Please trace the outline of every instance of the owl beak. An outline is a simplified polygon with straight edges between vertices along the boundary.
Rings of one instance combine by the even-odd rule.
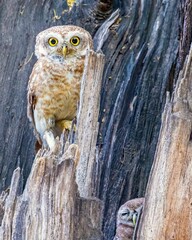
[[[133,214],[133,217],[132,218],[134,226],[136,225],[137,215],[138,214]]]
[[[62,53],[64,57],[65,59],[68,52],[68,48],[65,44],[62,49]]]

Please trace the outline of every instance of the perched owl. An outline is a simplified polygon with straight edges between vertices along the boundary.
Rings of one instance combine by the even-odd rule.
[[[117,218],[116,235],[114,239],[115,240],[132,240],[134,234],[134,230],[137,220],[138,214],[139,214],[143,204],[144,200],[144,198],[137,198],[128,201],[120,207],[117,214]]]
[[[83,74],[85,57],[88,49],[93,49],[93,43],[92,38],[87,31],[79,27],[66,25],[67,26],[55,26],[43,31],[37,35],[35,49],[35,53],[38,59],[33,68],[28,85],[28,116],[30,120],[33,123],[38,141],[42,146],[51,148],[54,147],[54,141],[55,137],[60,135],[63,129],[70,129],[72,120],[76,116],[77,104],[79,100],[81,79]]]

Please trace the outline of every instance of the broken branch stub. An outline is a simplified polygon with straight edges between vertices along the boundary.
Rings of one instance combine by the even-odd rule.
[[[0,196],[1,225],[0,226],[0,240],[24,240],[28,239],[33,240],[56,240],[60,239],[65,240],[97,240],[102,239],[101,223],[102,217],[102,203],[99,199],[90,197],[92,195],[94,183],[93,170],[95,163],[96,142],[98,131],[98,120],[101,84],[104,62],[104,55],[89,50],[85,65],[85,69],[82,81],[81,95],[77,125],[77,141],[78,145],[67,142],[63,147],[62,136],[58,146],[58,151],[54,154],[46,150],[39,151],[34,161],[32,169],[23,192],[20,196],[17,196],[17,190],[19,185],[20,173],[20,169],[15,170],[12,178],[12,182],[9,194],[4,197],[5,195]],[[78,164],[78,172],[77,177],[78,181],[76,184],[76,178],[77,162]],[[64,154],[62,152],[64,147]],[[80,195],[78,189],[80,190]]]
[[[79,163],[77,167],[77,174],[76,178],[80,195],[80,196],[85,197],[89,197],[94,195],[94,187],[93,170],[96,165],[96,144],[98,133],[98,120],[100,105],[100,95],[101,89],[102,77],[104,66],[104,55],[100,53],[96,53],[92,50],[88,52],[88,54],[85,63],[85,68],[82,80],[81,87],[80,99],[79,108],[77,119],[77,143],[79,147],[80,151],[80,158]]]
[[[23,194],[18,197],[16,193],[19,185],[20,170],[16,169],[13,174],[12,183],[9,194],[5,202],[5,209],[3,219],[0,228],[0,240],[8,240],[12,239],[17,240],[24,240],[28,239],[33,240],[56,240],[60,239],[65,240],[71,240],[75,239],[84,240],[96,240],[101,239],[101,210],[102,205],[100,200],[96,199],[84,199],[80,198],[75,180],[75,163],[79,155],[79,150],[77,145],[72,144],[59,159],[54,155],[47,152],[38,154],[35,160]]]
[[[192,178],[192,144],[191,140],[192,124],[192,46],[182,71],[180,73],[172,100],[167,102],[163,115],[162,124],[158,145],[155,157],[155,161],[153,166],[147,188],[145,204],[140,227],[138,234],[138,239],[147,240],[159,239],[164,240],[168,239],[181,240],[181,239],[190,240],[192,235],[192,213],[191,209],[192,201],[192,190],[191,186]]]

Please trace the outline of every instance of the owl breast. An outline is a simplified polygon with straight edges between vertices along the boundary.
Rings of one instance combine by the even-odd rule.
[[[74,62],[73,61],[66,63],[58,63],[60,62],[55,63],[47,58],[43,58],[38,60],[34,67],[33,71],[31,75],[29,84],[29,88],[35,96],[35,107],[36,123],[42,119],[46,120],[53,119],[56,121],[65,120],[71,120],[75,117],[77,108],[77,104],[79,99],[80,89],[80,84],[83,72],[84,64],[84,59],[79,59]]]

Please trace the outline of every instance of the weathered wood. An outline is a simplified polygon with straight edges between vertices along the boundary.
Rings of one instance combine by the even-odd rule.
[[[14,171],[12,182],[9,193],[5,200],[4,193],[0,199],[2,199],[0,207],[2,218],[0,229],[0,239],[5,240],[24,240],[28,239],[35,240],[76,240],[97,240],[102,239],[101,222],[102,224],[102,202],[96,198],[92,198],[94,178],[93,169],[96,164],[96,143],[98,131],[98,121],[101,83],[104,64],[104,55],[96,53],[92,51],[88,51],[85,63],[85,68],[82,81],[81,95],[80,102],[77,125],[77,136],[76,138],[78,145],[70,144],[66,142],[63,147],[63,142],[64,137],[61,138],[61,142],[56,142],[57,153],[45,150],[41,150],[37,155],[23,193],[17,197],[21,174],[19,168]],[[79,186],[76,183],[76,167],[78,166],[77,182]],[[70,137],[74,138],[73,134],[69,134]],[[80,197],[79,190],[81,194],[84,198]]]
[[[120,15],[120,11],[118,8],[101,26],[96,33],[94,37],[94,48],[96,52],[100,51],[102,49],[103,45],[108,37],[109,37],[110,29],[110,27],[112,27],[118,19]]]
[[[100,104],[100,97],[102,78],[103,71],[104,65],[104,55],[99,53],[97,54],[92,51],[89,51],[85,62],[85,68],[81,84],[81,90],[79,107],[77,119],[77,143],[80,149],[80,160],[78,164],[77,171],[77,181],[80,195],[84,197],[93,196],[93,193],[95,193],[94,186],[96,185],[94,177],[93,169],[96,168],[96,145],[99,125],[98,120]]]
[[[107,64],[104,73],[101,96],[100,127],[99,131],[98,144],[100,148],[99,167],[101,179],[98,188],[99,196],[104,202],[104,209],[103,230],[105,235],[105,239],[113,239],[115,228],[115,218],[117,210],[121,204],[130,199],[144,196],[149,174],[154,157],[159,131],[161,124],[161,116],[165,102],[166,96],[166,91],[173,89],[173,79],[175,76],[175,65],[177,61],[179,49],[179,44],[178,37],[180,33],[179,28],[180,20],[178,12],[180,11],[180,2],[177,0],[167,1],[153,1],[149,0],[139,1],[136,0],[124,2],[124,7],[125,15],[121,15],[117,20],[110,28],[110,34],[102,49],[106,57]],[[117,44],[115,38],[120,39]]]
[[[19,186],[20,170],[19,168],[14,171],[10,192],[5,201],[5,209],[0,231],[0,239],[5,240],[24,240],[28,239],[35,240],[56,240],[60,239],[65,240],[72,240],[76,239],[83,240],[97,240],[102,238],[101,229],[102,203],[97,199],[86,199],[80,198],[75,180],[76,162],[78,162],[79,154],[79,150],[77,145],[71,144],[64,154],[59,158],[47,151],[45,152],[41,151],[37,156],[35,160],[23,194],[17,197],[17,191]]]
[[[129,199],[143,196],[144,194],[156,147],[161,121],[161,116],[165,101],[166,90],[172,92],[177,76],[188,52],[192,37],[191,32],[192,28],[191,21],[191,0],[156,0],[134,0],[130,1],[122,0],[106,1],[106,7],[100,6],[104,1],[79,0],[77,5],[69,11],[66,1],[61,0],[55,1],[46,0],[42,1],[34,0],[25,0],[13,2],[13,0],[0,0],[0,57],[1,61],[0,68],[0,120],[1,124],[0,133],[0,190],[6,189],[10,184],[13,170],[20,165],[22,175],[18,192],[22,192],[24,185],[29,174],[34,156],[34,137],[26,115],[26,88],[29,75],[36,59],[33,53],[34,49],[35,37],[39,32],[51,26],[65,24],[74,24],[83,27],[91,33],[98,47],[100,42],[97,38],[100,26],[104,23],[110,23],[108,17],[111,10],[115,11],[119,7],[118,16],[112,25],[106,24],[110,29],[104,29],[103,33],[107,33],[102,42],[101,46],[106,58],[101,90],[100,115],[99,119],[100,125],[97,146],[98,156],[97,167],[94,171],[97,178],[96,194],[104,201],[103,231],[107,240],[114,236],[116,212],[120,205]]]
[[[68,24],[72,24],[81,26],[88,30],[93,35],[105,19],[104,17],[98,24],[94,23],[94,18],[90,9],[94,8],[95,4],[80,3],[70,11],[66,1],[60,0],[53,2],[49,0],[40,1],[36,0],[32,1],[28,0],[18,1],[13,4],[13,0],[0,0],[0,37],[1,41],[0,48],[0,57],[1,61],[0,68],[0,120],[1,124],[0,133],[0,191],[5,190],[10,184],[12,175],[14,170],[17,166],[21,167],[22,177],[20,187],[21,192],[30,172],[35,153],[34,148],[35,139],[32,128],[29,123],[26,113],[26,105],[27,83],[33,66],[36,60],[34,53],[35,39],[36,35],[41,31],[51,26]]]
[[[192,201],[192,189],[191,185],[192,181],[192,141],[191,143],[192,124],[192,44],[188,57],[184,65],[183,69],[180,73],[176,88],[172,99],[167,101],[163,115],[162,126],[157,149],[155,157],[155,161],[147,188],[145,205],[142,220],[142,222],[138,239],[147,240],[154,240],[159,239],[164,240],[168,239],[181,240],[181,239],[190,240],[192,235],[192,213],[191,209]]]

